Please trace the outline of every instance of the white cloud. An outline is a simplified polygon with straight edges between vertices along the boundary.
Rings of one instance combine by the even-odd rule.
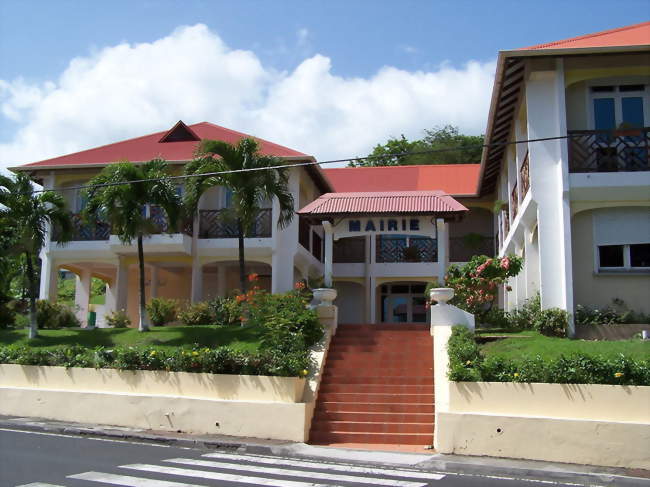
[[[455,124],[468,133],[481,133],[485,127],[495,63],[470,62],[460,68],[443,65],[434,70],[410,72],[387,66],[368,78],[348,78],[332,75],[331,59],[318,54],[305,59],[291,72],[281,72],[263,65],[254,52],[232,49],[215,33],[201,24],[190,27],[180,27],[168,36],[151,43],[117,45],[99,50],[86,57],[73,59],[58,79],[39,85],[31,85],[22,80],[0,80],[0,112],[20,127],[8,142],[0,144],[0,168],[72,152],[170,127],[179,119],[192,123],[205,120],[268,139],[314,155],[320,160],[367,154],[375,144],[403,133],[408,137],[420,137],[423,129],[447,123]],[[297,33],[299,44],[308,42],[309,31],[302,29]]]

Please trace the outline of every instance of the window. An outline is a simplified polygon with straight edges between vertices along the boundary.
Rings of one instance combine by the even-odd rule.
[[[649,101],[646,86],[642,84],[630,84],[614,86],[591,86],[591,93],[594,130],[612,130],[618,128],[622,125],[629,127],[640,128],[646,125],[645,109]]]
[[[593,215],[595,252],[595,272],[645,272],[650,271],[650,209],[635,207],[621,207],[595,210]]]
[[[650,243],[643,244],[615,245],[598,246],[599,271],[621,271],[650,270]]]

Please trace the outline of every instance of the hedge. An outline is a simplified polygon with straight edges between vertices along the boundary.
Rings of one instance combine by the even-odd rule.
[[[485,357],[477,344],[473,333],[463,326],[454,326],[448,343],[449,363],[448,378],[453,381],[517,382],[526,383],[596,384],[650,386],[650,360],[640,360],[629,358],[622,354],[615,358],[608,358],[596,355],[578,353],[552,359],[548,359],[538,356],[515,359],[493,356]]]
[[[289,352],[272,349],[251,353],[237,351],[228,347],[183,349],[161,350],[154,347],[118,347],[107,349],[102,347],[88,348],[77,346],[68,346],[45,350],[22,346],[0,346],[0,363],[25,365],[94,368],[109,368],[123,370],[155,370],[179,372],[282,376],[305,376],[310,366],[310,360],[308,351],[295,351]]]

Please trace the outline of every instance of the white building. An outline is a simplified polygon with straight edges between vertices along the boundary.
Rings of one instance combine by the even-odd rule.
[[[525,258],[524,271],[512,282],[513,292],[506,294],[505,307],[511,309],[540,291],[543,308],[557,307],[571,311],[579,304],[591,307],[605,307],[620,299],[631,310],[650,313],[650,22],[538,46],[500,53],[486,134],[489,147],[483,152],[479,193],[493,196],[503,207],[497,219],[498,254],[515,253]],[[532,140],[527,143],[502,145],[514,140]]]
[[[488,145],[479,164],[322,169],[317,164],[290,168],[289,186],[298,216],[283,230],[277,229],[277,206],[273,201],[260,213],[253,237],[245,239],[248,270],[260,274],[262,285],[273,292],[290,290],[297,280],[322,276],[331,266],[333,283],[337,290],[342,323],[426,322],[423,293],[426,282],[441,282],[448,263],[467,261],[473,254],[517,253],[525,258],[524,270],[511,284],[513,292],[502,292],[502,303],[509,310],[540,292],[543,307],[558,307],[572,311],[578,304],[601,307],[621,299],[629,309],[650,313],[650,46],[650,22],[540,46],[500,52],[486,135]],[[223,295],[237,287],[237,242],[233,229],[218,217],[229,204],[228,191],[215,188],[201,198],[199,216],[179,233],[168,235],[165,215],[156,207],[146,209],[159,221],[160,233],[145,239],[147,299],[157,296],[197,301]],[[104,166],[123,159],[138,163],[162,156],[179,174],[201,138],[235,141],[245,135],[206,122],[188,126],[180,122],[169,130],[15,168],[28,173],[47,188],[62,190],[74,215],[78,214],[83,203],[78,190],[67,190],[88,181]],[[77,303],[82,318],[87,314],[91,275],[108,283],[107,309],[125,309],[137,323],[136,247],[122,245],[106,224],[89,227],[75,217],[76,237],[67,245],[56,245],[56,234],[42,252],[41,298],[56,299],[56,269],[64,268],[77,274]],[[288,163],[314,161],[314,157],[262,140],[261,152],[280,157]],[[495,203],[503,209],[494,217]],[[340,212],[334,203],[347,203]],[[373,198],[381,205],[365,205]]]

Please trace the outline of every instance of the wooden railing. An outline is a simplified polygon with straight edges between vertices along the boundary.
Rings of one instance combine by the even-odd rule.
[[[109,239],[111,227],[108,222],[101,220],[97,220],[94,222],[85,222],[82,218],[80,214],[71,214],[72,226],[73,226],[72,241],[100,241]],[[60,229],[54,226],[51,236],[51,241],[59,241],[61,234]]]
[[[596,172],[617,172],[650,171],[650,127],[640,129],[612,130],[574,130],[568,132],[569,136],[568,146],[569,150],[569,171],[573,173]]]
[[[407,245],[407,238],[387,235],[382,235],[377,238],[376,247],[376,262],[382,263],[421,262],[437,262],[437,240],[427,237],[410,237]]]
[[[530,187],[529,161],[529,156],[528,151],[525,156],[522,164],[520,168],[521,195],[522,199],[525,197]]]
[[[517,183],[515,183],[511,191],[510,200],[510,218],[513,222],[518,212],[518,206],[519,200]]]
[[[199,238],[238,238],[237,225],[229,211],[221,209],[222,210],[199,210]],[[245,235],[250,238],[270,238],[272,233],[272,209],[261,209],[257,214],[255,222]]]
[[[458,237],[450,237],[450,244],[449,251],[450,255],[449,262],[468,262],[473,256],[480,255],[484,255],[491,256],[495,255],[494,238],[490,236],[483,236],[476,234],[469,234],[469,235]]]
[[[362,263],[366,261],[365,242],[365,237],[347,237],[334,242],[333,247],[333,263]]]

